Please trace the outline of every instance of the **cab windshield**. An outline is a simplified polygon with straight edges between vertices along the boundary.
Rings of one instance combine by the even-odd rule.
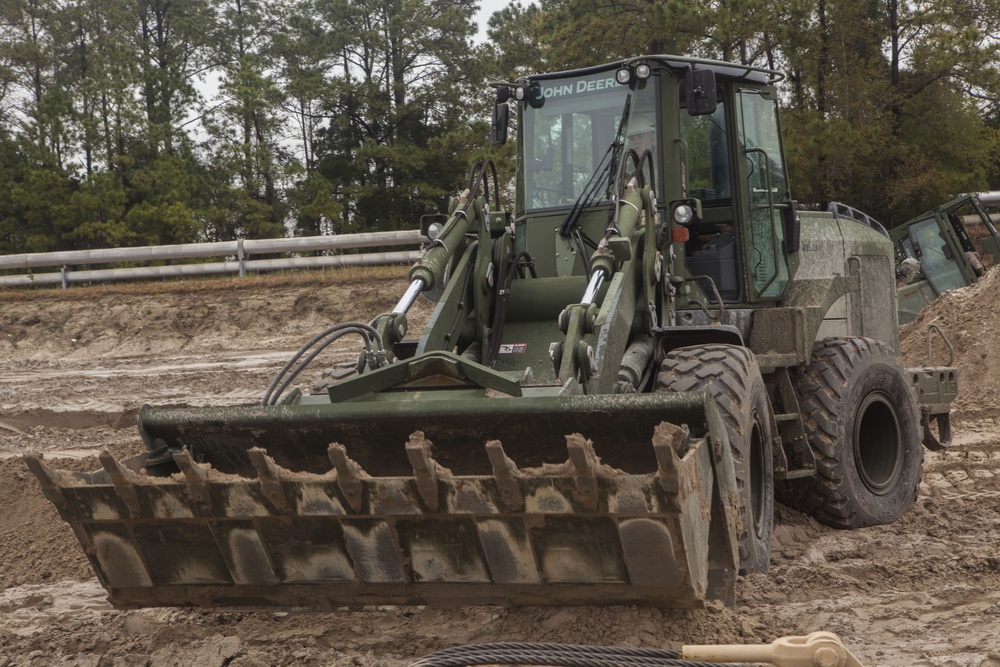
[[[630,88],[616,82],[614,69],[575,77],[545,79],[537,82],[538,90],[529,103],[523,105],[525,204],[527,210],[571,206],[588,190],[588,198],[608,199],[614,166],[609,163],[628,100],[632,118],[642,117],[650,134],[654,128],[653,98],[651,80],[642,81],[630,99]]]

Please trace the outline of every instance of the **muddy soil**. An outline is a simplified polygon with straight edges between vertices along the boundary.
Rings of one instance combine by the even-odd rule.
[[[736,606],[683,611],[627,607],[523,608],[468,607],[454,612],[416,607],[328,613],[223,613],[160,609],[121,612],[110,608],[71,531],[41,492],[19,456],[37,450],[61,468],[97,469],[97,453],[105,449],[122,458],[139,452],[142,444],[133,426],[140,405],[223,405],[255,402],[289,355],[324,326],[349,320],[366,321],[392,306],[405,287],[403,280],[277,285],[251,281],[215,281],[215,289],[90,289],[0,296],[0,667],[58,665],[113,666],[402,665],[427,652],[449,646],[484,641],[545,641],[672,648],[685,643],[757,643],[818,630],[835,631],[866,666],[1000,667],[1000,441],[995,390],[980,387],[1000,365],[976,319],[939,315],[979,393],[961,403],[955,446],[944,453],[927,453],[920,497],[915,507],[895,525],[845,532],[826,528],[798,512],[779,506],[770,572],[738,580]],[[347,340],[318,363],[320,367],[349,361],[357,353],[357,341]],[[914,329],[906,353],[922,363],[922,339]],[[429,312],[424,304],[413,317],[415,329]]]

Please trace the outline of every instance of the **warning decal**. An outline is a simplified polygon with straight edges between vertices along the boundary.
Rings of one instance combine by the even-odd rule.
[[[517,344],[500,344],[499,354],[522,354],[526,352],[527,344],[523,343]]]

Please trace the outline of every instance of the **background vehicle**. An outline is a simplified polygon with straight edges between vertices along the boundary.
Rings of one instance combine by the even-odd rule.
[[[948,290],[961,288],[972,284],[995,264],[1000,253],[1000,235],[997,230],[998,216],[990,214],[989,207],[1000,205],[1000,192],[962,195],[891,230],[891,237],[896,247],[897,263],[902,284],[899,289],[899,319],[901,324],[914,320],[922,308]]]
[[[693,58],[650,56],[576,71],[542,75],[497,85],[492,140],[506,140],[510,98],[517,103],[518,181],[514,214],[501,209],[493,164],[479,162],[447,215],[425,221],[433,241],[410,273],[411,285],[394,309],[371,324],[345,323],[321,332],[288,362],[257,406],[187,409],[143,407],[138,425],[148,452],[130,463],[102,456],[104,470],[87,475],[52,470],[36,455],[29,465],[82,543],[112,602],[121,607],[159,605],[326,608],[348,604],[612,604],[699,605],[707,598],[732,601],[735,574],[768,569],[776,480],[783,498],[831,525],[850,528],[894,521],[914,503],[922,459],[919,399],[946,408],[956,388],[953,369],[904,369],[899,361],[892,244],[874,229],[829,213],[800,211],[789,193],[779,129],[775,71]],[[319,396],[286,389],[322,349],[348,333],[365,341],[356,376],[332,383]],[[418,339],[408,339],[406,313],[419,294],[440,291],[435,311]]]

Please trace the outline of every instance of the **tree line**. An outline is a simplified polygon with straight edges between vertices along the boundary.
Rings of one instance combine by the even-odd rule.
[[[712,0],[701,4],[674,0],[549,0],[511,4],[491,16],[485,42],[477,44],[474,0],[0,0],[0,252],[9,253],[335,233],[416,227],[422,214],[437,211],[464,182],[469,163],[487,153],[509,170],[509,150],[491,149],[486,139],[492,94],[486,82],[537,72],[586,66],[644,53],[688,54],[777,68],[790,74],[783,87],[783,122],[794,196],[803,201],[843,200],[890,225],[959,193],[1000,187],[1000,54],[1000,0],[788,0]]]

